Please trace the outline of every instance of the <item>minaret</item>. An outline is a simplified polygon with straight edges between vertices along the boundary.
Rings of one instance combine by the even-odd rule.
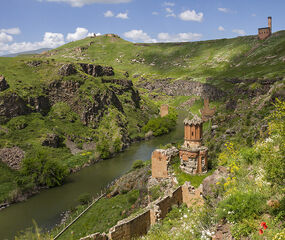
[[[272,16],[268,17],[268,27],[270,28],[271,34],[272,32],[272,17],[270,17]]]

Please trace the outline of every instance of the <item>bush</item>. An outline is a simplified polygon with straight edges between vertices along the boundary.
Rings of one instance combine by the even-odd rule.
[[[160,197],[163,196],[163,192],[161,190],[159,185],[157,185],[150,188],[150,192],[149,194],[152,202],[153,201],[154,201]]]
[[[256,160],[260,158],[260,154],[253,148],[244,148],[240,150],[241,157],[243,161],[247,164],[253,164]]]
[[[264,210],[264,206],[266,205],[264,197],[261,194],[253,192],[242,192],[238,191],[233,193],[228,197],[219,203],[217,209],[218,219],[222,219],[225,218],[231,222],[236,223],[248,218],[250,216],[254,217],[260,213]]]
[[[138,160],[134,161],[132,165],[132,169],[138,169],[144,167],[144,162],[141,160]]]
[[[109,142],[107,138],[103,138],[101,141],[97,142],[96,149],[102,159],[106,159],[106,158],[110,157],[110,149]]]
[[[23,161],[23,165],[20,173],[21,173],[22,177],[30,178],[31,182],[30,184],[34,184],[38,186],[46,186],[51,187],[61,185],[65,177],[67,176],[68,172],[67,168],[58,162],[54,160],[47,158],[48,154],[44,151],[38,151],[32,156],[30,156]],[[26,185],[25,182],[18,181],[19,184]]]
[[[21,116],[13,118],[8,122],[7,127],[12,130],[19,130],[23,129],[28,125],[24,116]]]
[[[79,200],[80,204],[84,205],[89,203],[90,201],[91,203],[92,198],[90,194],[88,193],[83,193],[85,194],[81,194],[78,198],[78,202]]]
[[[154,136],[157,136],[168,133],[170,131],[176,126],[177,114],[177,113],[172,110],[167,116],[163,117],[159,117],[150,119],[146,125],[144,126],[142,130],[146,133],[150,131],[152,131]]]

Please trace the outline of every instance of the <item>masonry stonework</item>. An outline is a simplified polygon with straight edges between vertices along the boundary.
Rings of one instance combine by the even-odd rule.
[[[152,158],[151,156],[152,162],[152,177],[155,178],[167,178],[169,177],[168,170],[171,160],[173,157],[178,155],[178,150],[174,147],[164,150],[165,149],[156,149],[152,154]]]
[[[216,108],[211,109],[209,106],[209,98],[204,98],[204,107],[201,111],[202,117],[202,119],[204,122],[207,121],[213,117],[216,111]]]
[[[207,156],[208,152],[208,148],[202,145],[203,127],[203,121],[196,114],[192,120],[186,119],[184,121],[184,143],[181,148],[179,152],[180,160],[181,161],[180,168],[185,172],[189,174],[197,174],[206,173],[208,169],[208,161]]]
[[[272,17],[268,17],[268,27],[263,28],[259,28],[258,31],[258,35],[260,40],[263,40],[271,36],[272,32]]]
[[[84,237],[79,240],[130,240],[136,237],[142,236],[146,234],[152,225],[164,219],[169,211],[170,211],[173,205],[180,205],[184,203],[189,207],[194,205],[199,206],[203,205],[204,201],[200,190],[196,190],[190,183],[186,182],[183,186],[180,186],[169,195],[152,203],[146,208],[145,212],[131,219],[126,219],[118,222],[117,225],[111,228],[108,234],[102,233],[97,233]]]
[[[167,104],[163,104],[162,106],[161,104],[160,112],[160,116],[163,117],[168,115],[169,113],[169,106]]]

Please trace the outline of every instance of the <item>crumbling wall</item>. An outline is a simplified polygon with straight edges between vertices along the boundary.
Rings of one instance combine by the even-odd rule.
[[[184,203],[188,206],[186,207],[190,207],[194,205],[202,206],[204,203],[204,201],[202,195],[202,190],[200,187],[197,189],[196,189],[188,182],[187,182],[181,187],[182,189],[182,193],[183,203]]]
[[[129,240],[146,234],[150,228],[150,226],[161,220],[165,218],[167,214],[171,209],[173,205],[180,205],[184,202],[189,207],[194,204],[203,205],[203,200],[200,189],[196,190],[190,183],[186,183],[182,186],[180,186],[172,192],[172,194],[156,201],[143,213],[131,219],[126,219],[121,221],[115,226],[110,229],[108,235],[104,234],[96,233],[80,239],[81,240]]]
[[[144,235],[147,233],[150,227],[151,223],[150,214],[150,210],[147,210],[147,211],[140,215],[130,220],[125,221],[123,220],[120,222],[110,230],[109,234],[109,238],[113,240],[130,240],[136,237]]]
[[[174,147],[164,150],[165,149],[158,149],[153,152],[152,155],[152,177],[155,178],[167,178],[169,177],[168,173],[168,169],[170,162],[173,157],[178,155],[179,151]]]
[[[103,234],[99,233],[94,233],[96,234],[92,234],[80,239],[81,240],[108,240],[108,238],[106,234],[104,232]]]

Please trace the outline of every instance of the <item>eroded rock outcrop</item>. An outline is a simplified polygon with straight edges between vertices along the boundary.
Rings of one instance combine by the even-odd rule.
[[[147,89],[151,91],[162,92],[170,96],[189,96],[193,95],[206,97],[212,100],[215,100],[220,98],[226,95],[223,91],[210,84],[205,84],[198,82],[187,80],[183,80],[171,81],[174,79],[162,79],[158,80],[156,80],[149,82],[142,81],[138,86]]]
[[[63,76],[69,76],[73,74],[77,73],[77,72],[73,64],[64,64],[64,66],[63,64],[61,68],[60,68],[58,73]]]
[[[100,65],[91,64],[81,63],[80,64],[80,65],[82,69],[86,74],[96,77],[109,76],[113,76],[114,74],[113,68],[111,67],[104,67]]]
[[[61,140],[60,142],[60,137],[57,135],[53,133],[51,134],[47,134],[46,138],[43,140],[42,145],[42,146],[46,146],[50,147],[57,148],[60,146]]]
[[[27,114],[31,112],[31,110],[27,105],[25,101],[15,93],[11,93],[0,97],[0,117],[4,117],[8,119],[10,119],[13,117],[20,116],[18,115],[23,115]]]
[[[6,164],[11,168],[15,170],[19,170],[21,168],[21,164],[23,159],[25,155],[24,151],[18,147],[14,147],[10,148],[6,148],[0,149],[0,160]]]
[[[5,90],[9,88],[9,86],[4,76],[0,75],[0,92]]]

